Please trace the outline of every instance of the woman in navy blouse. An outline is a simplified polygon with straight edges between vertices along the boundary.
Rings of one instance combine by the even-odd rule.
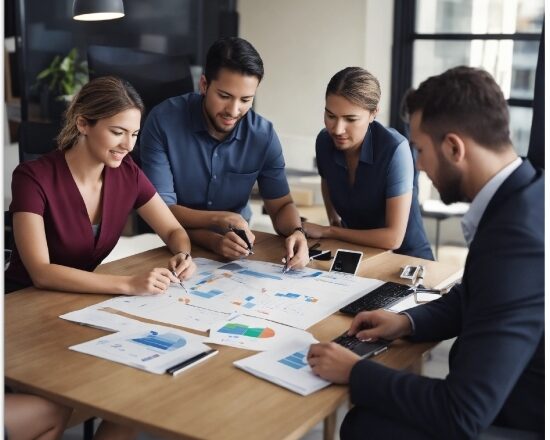
[[[327,87],[324,120],[326,128],[319,133],[316,142],[316,158],[322,186],[322,192],[330,225],[324,226],[305,222],[304,227],[310,238],[332,238],[368,246],[394,250],[399,253],[433,260],[433,255],[424,230],[416,193],[413,183],[415,176],[413,156],[407,139],[391,128],[386,128],[375,120],[381,93],[378,80],[366,70],[358,67],[349,67],[334,74]]]
[[[128,155],[133,149],[140,126],[144,103],[130,84],[116,77],[101,77],[85,85],[74,99],[67,110],[65,125],[58,137],[58,149],[35,160],[20,164],[13,173],[11,211],[16,248],[5,276],[7,291],[34,285],[39,288],[72,292],[122,294],[134,295],[163,293],[171,283],[189,277],[196,268],[190,257],[190,241],[187,234],[157,193],[151,183]],[[110,252],[118,241],[129,215],[133,209],[154,229],[168,246],[174,255],[164,268],[153,268],[143,273],[127,276],[116,276],[92,272]]]

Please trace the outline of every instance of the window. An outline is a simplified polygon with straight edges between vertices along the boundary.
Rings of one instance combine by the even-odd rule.
[[[504,92],[510,106],[512,141],[519,155],[527,155],[532,116],[533,96],[540,35],[542,31],[544,12],[544,0],[395,0],[394,46],[393,61],[391,125],[402,131],[406,128],[399,118],[400,101],[407,88],[418,86],[424,79],[458,65],[466,65],[483,68],[491,73]]]

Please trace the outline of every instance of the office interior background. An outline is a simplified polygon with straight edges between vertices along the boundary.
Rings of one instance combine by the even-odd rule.
[[[4,133],[4,209],[9,208],[11,173],[23,157],[18,140],[18,129],[25,120],[58,126],[64,102],[51,94],[36,78],[57,56],[63,58],[75,47],[78,51],[78,62],[89,61],[93,46],[114,47],[163,56],[189,73],[191,81],[181,90],[174,89],[174,94],[196,89],[207,49],[220,36],[240,36],[250,41],[262,56],[266,73],[256,96],[254,109],[273,123],[281,140],[293,193],[303,215],[314,221],[327,223],[315,163],[315,137],[323,126],[324,92],[329,79],[338,70],[351,65],[365,67],[381,81],[382,95],[378,120],[406,134],[406,127],[399,115],[399,104],[404,92],[432,75],[461,64],[482,67],[491,73],[502,88],[510,106],[512,139],[519,155],[526,156],[534,147],[544,163],[544,127],[540,138],[533,139],[533,112],[544,112],[544,73],[537,72],[537,63],[540,57],[544,66],[544,49],[538,50],[544,25],[545,0],[348,0],[337,2],[327,0],[126,0],[124,18],[112,21],[80,22],[72,20],[73,0],[4,0],[4,97],[3,115]],[[441,244],[440,258],[465,258],[465,250],[458,216],[425,216],[425,223],[431,242]],[[151,236],[139,242],[140,226],[131,220],[122,243],[109,258],[113,259],[161,243]],[[271,224],[252,194],[253,228],[272,231]],[[437,192],[422,173],[419,179],[421,201],[438,198]],[[142,70],[137,76],[152,88],[163,72]],[[102,73],[108,60],[93,60],[97,68],[87,65],[91,76]],[[120,65],[116,66],[113,71],[123,75]],[[127,75],[137,75],[129,68]]]
[[[319,185],[316,175],[314,144],[316,135],[323,126],[324,92],[328,80],[339,69],[352,65],[365,67],[380,79],[382,95],[378,120],[406,134],[406,127],[399,115],[400,100],[407,89],[416,86],[427,77],[459,64],[482,67],[494,75],[510,102],[512,138],[519,155],[527,155],[530,142],[537,62],[544,17],[544,0],[348,0],[341,2],[326,0],[207,0],[134,0],[125,2],[125,18],[111,21],[81,22],[72,19],[72,0],[54,0],[35,2],[28,0],[5,0],[5,69],[4,204],[9,206],[11,173],[21,158],[18,143],[19,121],[37,121],[58,124],[64,103],[53,97],[36,76],[51,64],[56,56],[64,57],[76,47],[80,61],[86,62],[92,46],[120,47],[169,57],[170,62],[184,65],[167,64],[165,70],[189,71],[196,88],[207,48],[220,36],[237,35],[251,41],[262,55],[266,73],[255,100],[254,109],[273,122],[282,143],[290,181],[296,198],[304,208],[304,215],[313,221],[326,222]],[[425,223],[432,243],[464,246],[458,216],[443,222],[427,216]],[[154,90],[156,72],[145,69],[137,76],[130,67],[125,72],[119,60],[112,72],[133,75],[130,80],[142,80]],[[421,174],[419,180],[421,201],[439,197],[427,178]],[[261,215],[261,206],[253,202],[255,227],[270,231],[270,221]],[[109,58],[93,66],[89,67],[91,76],[109,71]],[[142,231],[136,227],[127,229],[129,235]],[[182,84],[181,92],[189,91],[189,87]],[[543,108],[544,93],[538,94]],[[172,94],[180,93],[176,86]]]

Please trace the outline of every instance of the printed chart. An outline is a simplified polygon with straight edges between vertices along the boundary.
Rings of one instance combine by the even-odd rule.
[[[320,271],[307,268],[282,274],[282,265],[265,262],[241,260],[237,262],[223,263],[198,257],[195,261],[198,267],[195,275],[183,283],[183,287],[175,283],[164,295],[149,297],[119,297],[106,301],[103,305],[135,315],[157,321],[179,325],[203,331],[210,328],[213,323],[228,319],[231,315],[238,314],[265,319],[301,329],[305,329],[323,319],[364,294],[381,285],[382,281],[354,276],[349,274]]]
[[[287,341],[286,344],[282,345],[277,349],[260,353],[234,362],[234,365],[256,376],[286,388],[301,395],[308,395],[330,385],[330,382],[324,380],[314,374],[309,366],[307,362],[307,353],[310,346],[298,341]]]
[[[246,349],[260,351],[273,350],[289,341],[302,341],[304,346],[308,346],[316,341],[309,332],[273,322],[263,319],[242,315],[237,315],[226,321],[217,323],[210,328],[210,335],[206,342]]]

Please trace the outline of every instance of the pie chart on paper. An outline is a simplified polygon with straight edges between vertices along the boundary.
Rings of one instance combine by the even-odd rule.
[[[262,339],[274,337],[275,335],[275,331],[268,327],[251,327],[247,325],[238,323],[226,323],[223,327],[218,330],[219,333],[224,333],[232,335],[245,336],[253,338],[262,338]]]

